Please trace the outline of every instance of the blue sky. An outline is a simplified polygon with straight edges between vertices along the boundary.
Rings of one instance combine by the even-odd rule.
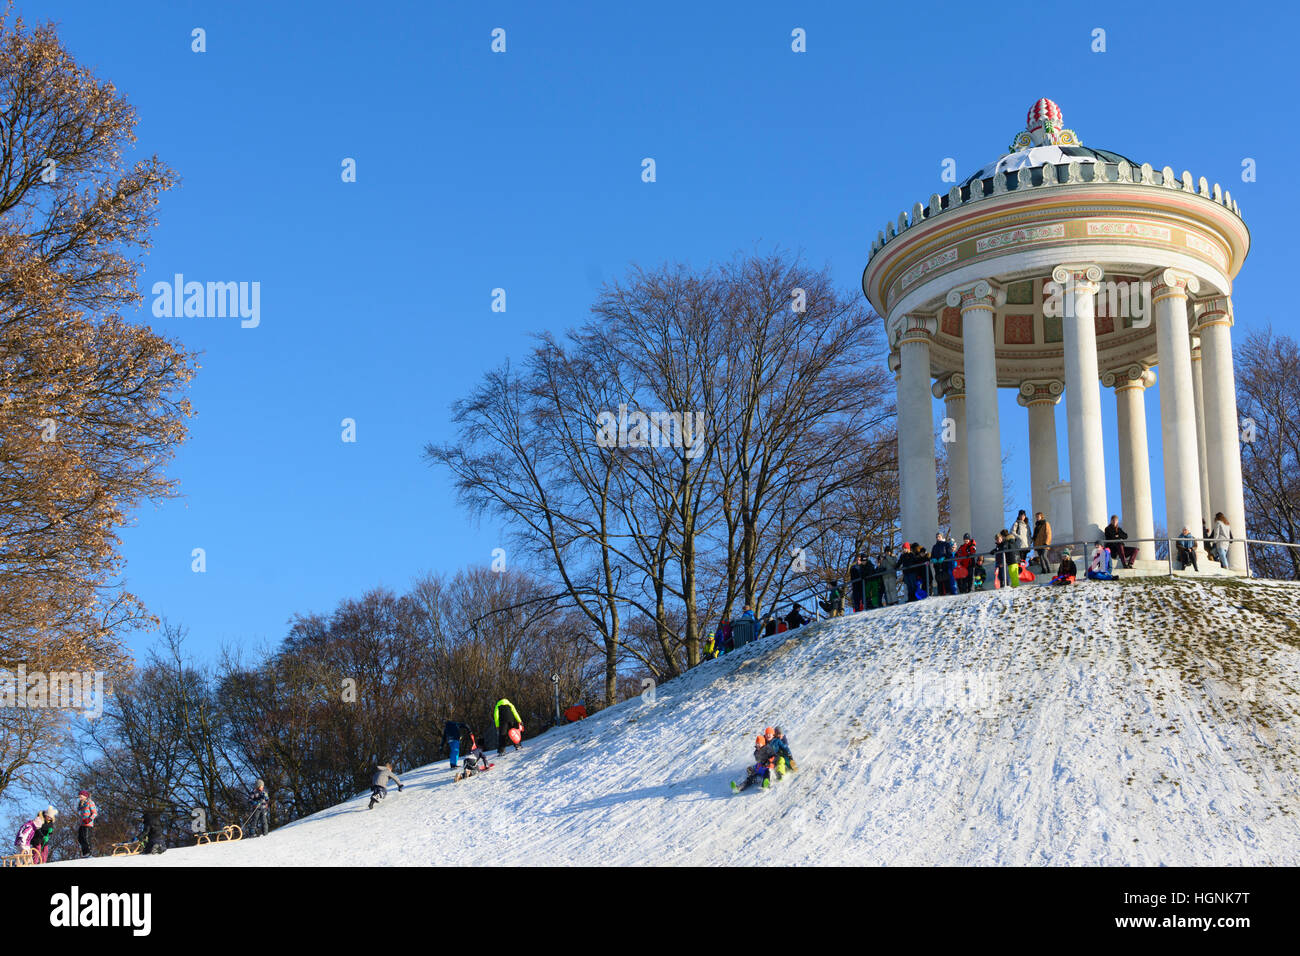
[[[141,510],[123,536],[130,586],[157,613],[191,628],[194,651],[207,655],[224,643],[254,648],[280,640],[294,612],[324,611],[376,584],[402,588],[415,574],[489,562],[499,532],[466,519],[444,474],[421,461],[422,445],[451,437],[447,409],[491,367],[526,352],[531,332],[581,323],[601,281],[621,277],[632,263],[706,262],[779,245],[830,269],[845,290],[856,290],[872,239],[887,220],[941,189],[941,162],[954,157],[961,179],[1002,152],[1038,96],[1054,98],[1083,142],[1225,184],[1239,202],[1255,243],[1235,290],[1236,338],[1263,324],[1296,336],[1297,320],[1283,308],[1300,197],[1291,160],[1300,150],[1290,102],[1297,14],[1245,3],[1224,14],[1217,5],[953,5],[828,3],[462,4],[18,2],[28,20],[55,19],[73,56],[124,91],[140,113],[139,146],[173,166],[183,183],[165,197],[143,279],[143,318],[204,356],[190,395],[198,414],[172,469],[184,497]],[[261,282],[261,325],[251,330],[230,318],[151,319],[149,287],[178,273],[195,280]],[[1017,499],[1029,507],[1025,411],[1004,391],[1000,417]],[[1147,405],[1158,524],[1163,514],[1157,393]],[[1111,510],[1119,510],[1113,434],[1107,462]],[[1256,159],[1258,182],[1240,182],[1242,158]],[[641,182],[642,158],[656,159],[657,183]],[[791,52],[793,28],[807,30],[807,53]],[[491,30],[506,29],[506,53],[491,53]],[[191,572],[191,551],[206,549],[207,573]],[[343,418],[356,419],[357,442],[341,441]],[[490,311],[495,287],[506,289],[507,312]],[[342,182],[341,162],[356,159],[357,183]],[[193,28],[206,30],[206,53],[191,52]],[[1106,29],[1106,53],[1091,52],[1093,29]],[[1113,423],[1114,398],[1103,390],[1103,414]],[[1065,468],[1063,406],[1057,412]]]

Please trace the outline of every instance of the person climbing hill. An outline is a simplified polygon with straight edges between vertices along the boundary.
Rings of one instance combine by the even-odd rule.
[[[472,733],[467,725],[461,722],[449,720],[444,724],[444,742],[448,745],[450,768],[454,770],[458,769],[461,741],[468,732],[472,738]]]
[[[494,706],[494,723],[498,732],[498,755],[504,755],[507,742],[512,743],[516,751],[522,746],[510,740],[509,735],[509,730],[517,728],[521,736],[524,729],[521,719],[513,703],[506,698],[501,698]]]
[[[469,756],[465,757],[462,771],[454,779],[458,781],[477,775],[492,768],[495,764],[489,763],[484,752],[477,742],[471,731],[470,735],[470,743]]]
[[[376,765],[374,774],[372,775],[371,794],[370,802],[367,809],[373,809],[376,803],[386,797],[387,791],[387,784],[390,778],[397,782],[399,792],[403,790],[403,785],[399,777],[393,771],[393,767],[389,762]]]

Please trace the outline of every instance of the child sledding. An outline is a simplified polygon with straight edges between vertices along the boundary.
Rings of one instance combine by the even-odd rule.
[[[460,781],[487,771],[493,767],[495,763],[489,763],[484,752],[477,742],[474,734],[470,731],[470,748],[469,755],[464,758],[462,770],[455,776],[454,781]]]
[[[747,775],[743,782],[731,782],[731,790],[736,793],[742,792],[757,782],[764,788],[769,788],[773,777],[779,780],[789,773],[797,769],[794,759],[784,735],[778,727],[767,727],[764,732],[755,738],[754,763],[747,768]]]

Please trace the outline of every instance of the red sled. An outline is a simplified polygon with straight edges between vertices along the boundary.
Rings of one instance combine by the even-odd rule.
[[[508,732],[508,738],[516,746],[520,745],[522,738],[522,732],[517,728],[511,728]]]

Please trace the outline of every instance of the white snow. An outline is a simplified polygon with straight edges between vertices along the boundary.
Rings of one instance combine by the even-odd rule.
[[[105,858],[66,865],[608,864],[1159,864],[1294,865],[1300,862],[1300,764],[1295,743],[1300,665],[1300,585],[1182,581],[1007,589],[870,612],[768,638],[657,688],[653,701],[637,699],[528,741],[482,777],[455,784],[446,762],[403,774],[406,790],[368,812],[365,795],[256,839],[170,851],[159,857]],[[727,783],[742,776],[757,732],[773,722],[785,728],[800,770],[771,788],[732,795]]]

